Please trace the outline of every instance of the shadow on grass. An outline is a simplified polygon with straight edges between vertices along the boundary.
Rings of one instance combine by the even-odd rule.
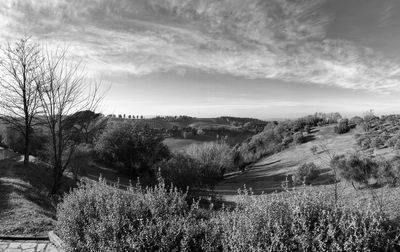
[[[315,135],[308,135],[303,138],[303,143],[311,142],[312,141],[316,139]]]
[[[56,215],[56,198],[49,195],[53,180],[51,176],[52,172],[51,168],[31,163],[28,168],[16,159],[9,160],[0,160],[0,233],[7,234],[36,234],[49,231],[54,223]],[[63,177],[62,182],[62,189],[61,193],[68,191],[70,187],[73,183],[71,178]]]
[[[331,172],[331,169],[327,168],[323,169],[320,169],[319,172],[318,177],[312,181],[311,185],[327,185],[334,184],[335,182],[334,176]]]
[[[314,128],[310,130],[310,133],[315,134],[319,132],[320,130],[316,128]]]
[[[237,190],[245,187],[252,190],[254,194],[270,193],[283,191],[282,184],[284,181],[288,181],[289,187],[293,187],[291,170],[298,165],[294,162],[290,162],[278,161],[268,165],[254,167],[246,172],[231,178],[226,179],[219,183],[215,189],[215,193],[226,196],[231,195],[237,195]],[[328,185],[335,182],[330,169],[323,169],[319,171],[319,176],[310,184],[315,185]]]

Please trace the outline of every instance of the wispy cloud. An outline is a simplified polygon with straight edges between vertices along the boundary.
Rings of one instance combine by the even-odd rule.
[[[57,43],[68,42],[74,53],[85,58],[90,71],[113,74],[129,73],[135,75],[144,75],[156,72],[176,71],[183,74],[186,68],[253,78],[275,79],[338,86],[344,88],[368,90],[383,93],[393,91],[400,91],[400,67],[398,63],[385,58],[377,52],[355,45],[348,41],[328,39],[326,34],[327,28],[333,16],[323,10],[324,0],[189,0],[49,0],[45,1],[23,0],[3,0],[0,4],[0,35],[3,40],[24,34],[32,33],[36,36]],[[382,15],[383,22],[392,15],[389,7]]]

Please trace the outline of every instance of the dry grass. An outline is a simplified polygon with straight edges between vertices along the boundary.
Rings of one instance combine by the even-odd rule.
[[[293,146],[283,151],[262,159],[255,164],[246,172],[225,180],[216,187],[216,190],[224,194],[231,195],[235,195],[238,188],[242,188],[245,185],[256,193],[266,192],[267,193],[281,189],[281,183],[288,177],[289,181],[299,166],[305,163],[314,162],[321,170],[321,174],[316,182],[319,184],[325,184],[330,183],[331,179],[328,173],[329,168],[327,160],[327,154],[321,151],[321,145],[323,145],[333,153],[341,154],[356,150],[357,146],[354,137],[355,130],[342,135],[335,134],[333,125],[314,129],[312,136],[313,140],[303,144]],[[318,146],[317,154],[315,156],[310,149],[314,145]]]
[[[15,159],[9,159],[0,161],[0,235],[41,235],[45,234],[54,227],[55,221],[55,208],[48,196],[49,180],[49,172],[46,168],[31,164],[30,168],[26,169],[23,164]]]
[[[237,201],[237,188],[250,187],[255,194],[268,193],[278,191],[282,191],[282,182],[286,180],[291,181],[291,177],[300,165],[307,162],[313,162],[319,166],[321,173],[318,179],[313,182],[313,189],[320,191],[325,191],[334,193],[333,177],[329,167],[328,157],[326,153],[322,152],[320,146],[324,144],[328,150],[333,154],[344,154],[358,150],[354,136],[358,129],[354,129],[348,133],[341,135],[335,134],[332,126],[329,126],[316,129],[313,133],[315,139],[306,143],[295,146],[273,155],[262,159],[247,171],[231,177],[223,181],[215,187],[217,193],[223,195],[223,199],[227,201]],[[362,208],[369,205],[383,211],[393,219],[398,219],[398,213],[400,213],[400,188],[389,188],[389,187],[355,190],[350,183],[343,182],[338,183],[338,192],[340,201],[345,205],[352,208],[359,206]],[[388,148],[379,150],[374,153],[377,156],[388,157],[394,153]],[[314,156],[310,148],[315,145],[319,147],[316,155]]]

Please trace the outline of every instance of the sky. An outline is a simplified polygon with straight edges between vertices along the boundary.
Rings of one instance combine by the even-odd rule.
[[[143,115],[187,115],[199,117],[233,116],[264,118],[291,118],[319,112],[339,112],[347,116],[359,114],[372,109],[378,114],[400,113],[400,1],[396,0],[1,0],[0,5],[0,41],[2,45],[28,35],[48,46],[67,46],[73,58],[82,59],[89,78],[101,79],[105,86],[111,85],[101,107],[103,113]]]

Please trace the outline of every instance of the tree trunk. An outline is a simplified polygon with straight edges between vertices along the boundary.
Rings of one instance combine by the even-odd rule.
[[[55,164],[54,166],[53,181],[53,185],[51,190],[51,194],[53,195],[57,194],[61,180],[62,175],[61,170],[61,166],[58,165],[60,164]]]
[[[24,154],[24,164],[27,168],[29,166],[29,162],[30,146],[30,140],[28,132],[25,133],[25,137]]]

